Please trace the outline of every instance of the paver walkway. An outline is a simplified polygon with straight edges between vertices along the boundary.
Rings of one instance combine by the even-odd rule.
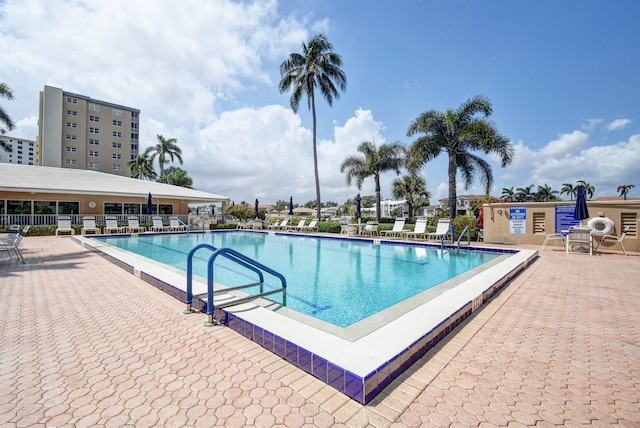
[[[640,255],[601,254],[593,257],[547,248],[538,260],[508,287],[366,406],[357,403],[225,327],[205,328],[203,314],[183,315],[184,305],[80,246],[67,237],[30,237],[23,240],[26,265],[0,258],[0,427],[63,426],[266,426],[551,426],[555,425],[640,426]]]

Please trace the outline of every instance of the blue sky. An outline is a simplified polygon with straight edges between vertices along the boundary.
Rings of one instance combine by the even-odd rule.
[[[156,134],[177,138],[184,153],[184,168],[194,179],[195,188],[228,196],[237,202],[258,199],[268,204],[292,196],[299,204],[315,198],[311,140],[311,119],[304,103],[296,116],[289,107],[289,95],[278,93],[279,64],[317,32],[324,33],[342,56],[349,86],[331,108],[322,100],[318,101],[319,164],[322,199],[342,202],[358,193],[357,187],[347,187],[338,166],[363,141],[412,143],[405,133],[410,122],[425,110],[455,108],[474,95],[485,95],[493,101],[495,126],[517,147],[513,163],[505,169],[491,158],[495,184],[491,193],[500,196],[502,188],[547,185],[559,191],[563,184],[585,180],[596,188],[594,197],[615,196],[618,184],[635,184],[629,196],[640,197],[640,118],[638,74],[640,67],[639,31],[640,3],[634,0],[592,1],[404,1],[270,0],[250,2],[206,1],[73,2],[67,1],[0,1],[0,79],[13,89],[16,101],[0,101],[18,125],[15,136],[34,139],[37,133],[38,94],[45,84],[141,110],[141,148],[154,144]],[[443,155],[422,169],[433,201],[447,196],[446,159]],[[391,198],[392,172],[382,179],[382,197]],[[458,188],[458,194],[483,194],[483,187],[478,180],[471,189]],[[373,180],[366,181],[361,194],[373,194]]]

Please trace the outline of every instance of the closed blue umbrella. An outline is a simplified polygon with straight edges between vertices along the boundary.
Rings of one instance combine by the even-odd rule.
[[[257,219],[258,217],[258,208],[259,202],[257,198],[255,201],[254,214],[254,218]]]
[[[579,220],[581,224],[581,222],[585,219],[589,218],[588,208],[587,205],[584,187],[583,185],[579,185],[577,189],[576,202],[574,213],[574,219]]]
[[[355,215],[357,219],[360,219],[361,217],[361,197],[359,193],[358,193],[356,197],[356,213]]]
[[[289,215],[292,216],[293,214],[293,200],[291,195],[289,203]]]
[[[153,206],[152,197],[151,193],[148,194],[147,209],[147,215],[152,215],[153,213]]]

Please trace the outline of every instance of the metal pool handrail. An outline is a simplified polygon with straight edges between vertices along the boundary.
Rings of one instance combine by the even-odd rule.
[[[451,234],[451,244],[453,245],[455,241],[455,229],[454,225],[450,225],[448,229],[442,237],[441,240],[441,248],[445,247],[444,246],[444,243],[450,232]]]
[[[470,227],[467,224],[460,235],[457,240],[457,247],[460,248],[460,243],[465,234],[466,233],[468,237],[468,245],[472,244],[471,243]]]
[[[209,244],[199,244],[192,249],[188,254],[187,267],[187,283],[186,300],[187,308],[183,313],[193,313],[192,304],[193,299],[192,284],[192,272],[193,256],[196,251],[202,248],[206,248],[213,251],[208,261],[207,282],[207,313],[208,319],[205,325],[211,326],[216,324],[213,318],[214,308],[214,264],[215,260],[218,256],[222,256],[252,271],[258,275],[259,282],[226,288],[225,291],[235,290],[257,286],[260,286],[260,293],[242,298],[235,299],[218,306],[220,308],[247,302],[258,298],[281,292],[283,293],[283,305],[286,306],[286,280],[283,275],[264,265],[230,248],[217,248]],[[282,288],[264,292],[264,278],[262,270],[280,279]]]

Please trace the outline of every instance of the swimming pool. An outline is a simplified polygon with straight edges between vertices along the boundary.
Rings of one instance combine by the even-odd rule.
[[[226,308],[219,314],[225,325],[360,403],[367,404],[397,377],[415,363],[465,319],[470,316],[537,258],[537,250],[483,247],[482,251],[493,252],[499,256],[426,290],[422,291],[350,325],[342,327],[276,304],[264,305],[258,301]],[[184,271],[125,250],[91,236],[73,236],[74,240],[148,283],[184,302],[186,278]],[[392,248],[397,247],[407,254],[414,252],[414,258],[430,245],[407,242],[405,247],[396,241],[387,240],[359,239],[369,245]],[[195,277],[194,294],[206,290],[206,282]],[[201,243],[219,232],[191,232],[190,235],[200,235]],[[459,251],[456,247],[444,247],[441,257],[446,258]],[[180,241],[180,234],[170,234],[171,247]],[[152,237],[152,233],[131,235],[131,240]],[[340,241],[355,241],[351,238],[325,237],[325,239]],[[136,302],[136,304],[153,305],[153,301]],[[344,300],[352,299],[344,289]],[[242,232],[260,235],[265,232]],[[326,273],[331,276],[332,270],[330,265]],[[276,235],[293,235],[286,233],[276,233]]]
[[[415,246],[359,240],[329,239],[320,237],[233,231],[205,234],[163,235],[141,235],[134,237],[111,237],[97,238],[109,244],[185,271],[188,252],[198,244],[206,243],[218,248],[229,247],[281,273],[287,279],[287,307],[341,327],[350,325],[496,258],[500,254],[480,251],[450,251],[435,247]],[[222,257],[216,260],[216,282],[229,286],[251,283],[255,278],[250,271],[244,270]],[[195,254],[193,268],[196,275],[206,277],[208,258],[211,252],[201,251]],[[274,289],[280,286],[266,277],[265,289]],[[255,295],[259,290],[255,287],[244,290]]]

